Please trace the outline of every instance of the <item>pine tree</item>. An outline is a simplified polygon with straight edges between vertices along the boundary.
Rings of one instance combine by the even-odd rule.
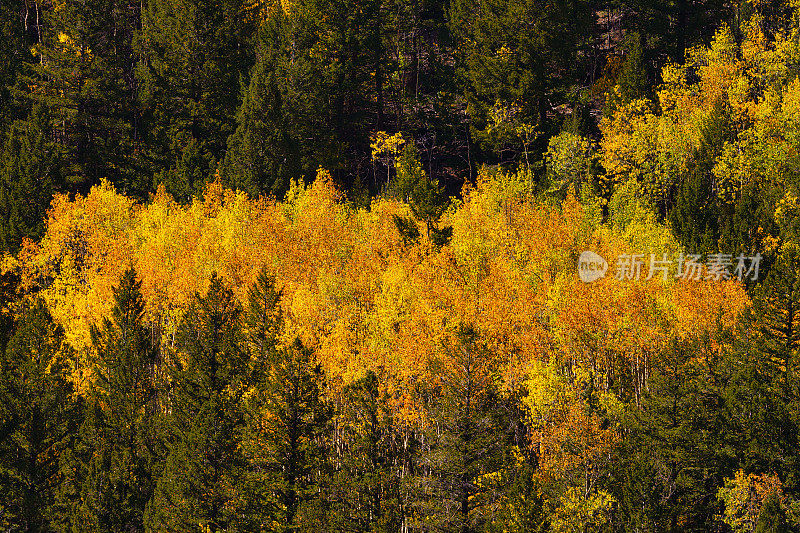
[[[254,283],[248,291],[248,305],[244,321],[250,355],[258,367],[268,364],[274,356],[274,351],[276,347],[283,323],[280,307],[282,292],[276,288],[276,280],[265,267],[261,270]]]
[[[238,89],[241,80],[246,77],[253,61],[251,43],[257,23],[257,13],[247,8],[248,3],[238,0],[154,0],[147,3],[142,14],[142,26],[135,39],[134,48],[139,60],[136,70],[140,101],[143,108],[143,131],[148,147],[146,157],[158,183],[163,183],[167,191],[182,201],[187,201],[203,190],[204,185],[213,175],[224,154],[227,138],[233,131],[239,98]]]
[[[297,3],[288,13],[279,4],[270,9],[259,33],[256,50],[257,59],[236,118],[236,131],[228,141],[228,151],[221,167],[221,173],[225,183],[254,195],[265,194],[281,197],[288,189],[292,179],[311,180],[320,166],[333,170],[342,166],[341,152],[345,149],[344,133],[365,136],[357,118],[347,114],[344,107],[345,101],[363,98],[357,80],[361,76],[349,55],[358,51],[347,48],[357,36],[352,17],[361,10],[351,10],[345,3],[325,0],[306,0]]]
[[[144,198],[148,193],[136,156],[139,117],[133,74],[135,65],[131,47],[134,33],[139,23],[140,2],[132,0],[88,0],[43,7],[37,2],[35,16],[41,18],[41,38],[32,49],[39,60],[18,76],[15,92],[18,98],[47,107],[51,123],[50,141],[58,144],[63,154],[62,174],[72,189],[84,192],[105,177],[124,192]]]
[[[402,201],[408,202],[414,216],[425,224],[427,235],[439,245],[444,245],[449,239],[452,228],[438,228],[437,224],[447,205],[446,198],[437,180],[427,175],[419,162],[417,149],[414,142],[410,142],[405,145],[402,155],[397,162],[397,176],[392,185],[392,193]],[[400,217],[395,217],[395,224],[402,235],[409,240],[414,240],[414,234],[415,226],[411,226],[406,220]]]
[[[14,332],[14,306],[19,296],[20,288],[19,290],[20,279],[18,274],[12,272],[0,273],[0,354],[5,353],[7,344]]]
[[[23,239],[37,240],[43,236],[45,228],[45,214],[54,193],[58,192],[62,189],[61,164],[62,154],[59,146],[50,140],[52,134],[49,113],[46,107],[37,104],[28,120],[16,122],[9,132],[0,161],[0,215],[0,251],[17,252]]]
[[[765,499],[755,527],[754,533],[788,533],[790,530],[787,523],[786,514],[782,507],[780,498],[777,494],[773,492]]]
[[[251,73],[249,85],[244,92],[242,103],[236,115],[236,130],[228,141],[228,149],[221,167],[221,174],[225,183],[234,188],[248,192],[252,196],[269,193],[280,198],[288,189],[291,179],[299,179],[313,170],[302,164],[312,147],[300,144],[304,129],[298,121],[302,119],[302,109],[298,109],[290,88],[285,85],[289,79],[297,79],[287,71],[293,66],[285,58],[286,48],[291,40],[290,32],[291,22],[279,4],[270,13],[259,34],[256,63]]]
[[[671,227],[679,241],[692,253],[715,252],[720,235],[721,215],[713,184],[714,176],[712,172],[716,158],[721,151],[725,141],[730,139],[731,135],[729,110],[724,102],[718,101],[702,129],[700,144],[694,155],[694,160],[688,174],[683,180],[678,190],[674,206],[668,216]]]
[[[231,290],[214,273],[205,296],[196,295],[178,329],[178,352],[174,353],[168,441],[169,455],[145,514],[145,528],[159,531],[181,531],[192,530],[221,531],[252,530],[249,516],[241,511],[245,508],[248,465],[239,444],[245,421],[242,402],[249,385],[249,360],[242,347],[241,310]]]
[[[796,407],[800,402],[800,394],[798,365],[800,350],[800,282],[797,271],[800,261],[800,254],[794,244],[790,242],[782,246],[765,279],[752,290],[753,307],[743,318],[733,379],[728,389],[730,411],[737,425],[733,433],[741,435],[742,446],[746,451],[740,455],[747,459],[741,466],[749,471],[795,471],[800,446],[797,436],[800,425]],[[791,474],[786,477],[787,486],[798,487],[800,479]]]
[[[49,531],[58,519],[58,513],[53,510],[56,492],[61,481],[59,475],[59,459],[63,452],[71,447],[80,419],[81,404],[75,401],[73,388],[67,377],[67,355],[63,330],[54,323],[43,301],[39,299],[29,304],[21,318],[4,354],[1,365],[2,375],[0,382],[0,486],[3,496],[0,500],[0,526],[7,530],[32,532]]]
[[[733,429],[726,392],[736,358],[726,351],[712,349],[710,334],[699,337],[673,341],[652,367],[647,391],[643,394],[640,411],[636,412],[632,431],[626,435],[626,442],[622,452],[630,451],[631,474],[627,476],[631,484],[625,490],[635,490],[638,495],[624,494],[625,499],[643,498],[632,503],[638,519],[647,519],[644,527],[662,531],[707,531],[713,528],[715,517],[720,511],[716,491],[735,469],[739,451],[736,444],[742,442]],[[714,343],[731,343],[730,332],[722,330],[714,333]],[[643,517],[634,507],[645,507],[650,515]],[[646,481],[648,473],[659,473],[653,483]]]
[[[492,356],[488,349],[482,345],[478,331],[471,326],[465,325],[459,328],[453,345],[446,348],[448,358],[441,360],[433,375],[441,375],[438,393],[433,396],[430,407],[432,422],[427,439],[432,446],[422,461],[430,475],[421,477],[421,486],[425,497],[421,502],[424,525],[445,531],[474,532],[484,530],[491,522],[490,514],[485,509],[501,489],[492,480],[504,467],[504,452],[507,442],[508,421],[493,382]]]
[[[338,442],[333,447],[338,453],[332,458],[339,466],[332,482],[332,499],[336,502],[333,515],[338,519],[334,526],[337,530],[372,532],[387,532],[400,530],[403,522],[402,509],[403,498],[401,493],[404,452],[402,448],[399,429],[389,408],[387,396],[376,373],[369,371],[364,377],[347,386],[343,392],[335,421]]]
[[[289,532],[322,530],[326,520],[324,506],[326,502],[319,498],[327,472],[329,409],[322,397],[324,378],[320,365],[314,361],[314,354],[298,340],[288,347],[274,350],[256,388],[257,394],[249,399],[249,440],[254,443],[255,468],[268,491],[261,500],[268,502],[269,516],[276,530]]]
[[[0,7],[0,147],[2,143],[2,137],[14,119],[22,118],[18,104],[13,97],[9,88],[14,85],[18,73],[26,67],[26,63],[33,59],[26,47],[31,44],[26,33],[25,18],[23,14],[27,11],[28,6],[20,0],[10,0],[3,3]]]
[[[617,82],[620,88],[621,96],[623,102],[628,102],[634,99],[646,96],[647,86],[647,74],[644,63],[642,40],[642,36],[637,32],[633,32],[625,36],[623,47],[626,55],[624,63]]]
[[[105,318],[101,328],[92,328],[91,335],[93,346],[98,355],[95,371],[95,383],[90,395],[90,412],[82,429],[85,451],[89,452],[80,489],[80,504],[74,515],[73,530],[134,531],[143,530],[143,512],[154,490],[155,434],[154,426],[160,415],[154,404],[156,390],[153,380],[155,373],[155,352],[148,330],[143,323],[144,301],[141,292],[141,281],[137,280],[135,270],[131,268],[124,273],[114,294],[115,304],[111,312],[111,319]]]
[[[797,271],[800,266],[800,250],[792,243],[788,243],[779,250],[779,254],[762,283],[753,293],[754,301],[753,316],[756,317],[755,324],[760,334],[756,341],[762,353],[766,356],[763,365],[785,367],[800,351],[800,278]]]
[[[578,51],[590,34],[594,13],[589,2],[579,2],[549,4],[535,0],[456,0],[449,5],[449,29],[456,39],[458,68],[467,101],[474,134],[484,148],[496,152],[500,163],[507,161],[506,151],[519,157],[518,126],[531,125],[545,126],[551,93],[567,90],[575,81],[580,58]]]

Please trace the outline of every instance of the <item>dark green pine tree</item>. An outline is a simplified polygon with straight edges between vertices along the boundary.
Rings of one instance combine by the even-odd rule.
[[[48,109],[41,105],[36,105],[27,121],[17,121],[12,127],[6,139],[0,162],[0,250],[16,253],[19,249],[22,240],[26,238],[37,240],[43,236],[45,229],[45,214],[50,205],[53,194],[62,190],[63,184],[61,173],[62,154],[61,147],[51,141],[52,129]]]
[[[505,449],[509,444],[508,417],[494,384],[491,352],[481,344],[477,330],[467,324],[459,328],[454,345],[446,348],[448,355],[447,361],[437,361],[432,374],[441,376],[440,386],[433,392],[429,410],[432,420],[427,438],[430,448],[423,458],[422,467],[429,474],[421,476],[420,516],[424,526],[437,530],[469,533],[486,530],[493,521],[487,507],[503,488],[497,485],[497,477],[505,465]]]
[[[13,272],[0,273],[0,354],[5,353],[7,344],[14,332],[14,311],[13,307],[19,296],[19,290],[20,280],[19,275]]]
[[[755,340],[760,351],[765,357],[762,364],[785,369],[792,359],[796,359],[800,351],[800,277],[797,272],[800,267],[800,251],[793,244],[786,244],[780,249],[777,257],[766,277],[753,293],[753,318],[759,334]]]
[[[444,245],[449,239],[453,228],[438,228],[437,222],[447,207],[447,200],[437,180],[428,176],[420,164],[415,143],[413,141],[406,144],[402,154],[397,163],[397,176],[392,185],[392,193],[402,201],[408,202],[414,216],[425,224],[427,236],[439,245]],[[395,216],[395,224],[403,237],[408,240],[414,240],[416,227],[401,217]]]
[[[744,186],[733,206],[725,206],[720,217],[721,235],[719,249],[727,251],[736,255],[743,253],[747,255],[754,255],[756,251],[764,251],[767,247],[764,242],[765,237],[786,233],[787,228],[779,228],[774,216],[774,207],[785,192],[782,187],[755,181]]]
[[[699,532],[713,530],[721,509],[716,494],[726,478],[733,476],[743,454],[741,435],[736,433],[727,392],[737,357],[725,351],[710,348],[713,341],[707,336],[673,341],[652,367],[647,390],[642,394],[641,407],[627,423],[619,453],[620,463],[626,465],[613,482],[621,484],[615,490],[629,528],[669,532],[688,531]],[[726,344],[733,342],[729,332],[719,331],[713,343]]]
[[[91,331],[92,344],[97,353],[95,382],[90,392],[89,412],[81,432],[83,440],[86,464],[82,465],[79,500],[76,504],[72,527],[73,531],[142,531],[144,509],[152,495],[155,483],[154,477],[156,424],[160,416],[156,403],[155,372],[155,352],[150,333],[144,322],[144,300],[141,293],[141,284],[134,269],[129,269],[121,277],[119,287],[114,290],[115,304],[111,312],[111,319],[105,318],[101,328],[93,327]]]
[[[59,474],[59,457],[71,446],[80,421],[81,404],[75,400],[73,387],[68,379],[67,353],[62,329],[54,323],[43,301],[39,299],[28,305],[18,324],[0,363],[2,374],[0,381],[0,490],[3,495],[0,499],[0,527],[7,531],[38,532],[51,531],[58,520],[58,512],[54,510],[55,494],[61,481]]]
[[[30,26],[26,26],[26,13],[29,9],[28,3],[21,0],[9,0],[0,5],[0,146],[2,142],[2,138],[7,128],[15,119],[24,118],[20,113],[19,104],[13,97],[9,88],[15,84],[17,74],[26,67],[26,63],[30,62],[34,59],[28,48],[33,42],[29,36],[33,34],[29,32]]]
[[[322,396],[324,379],[320,365],[315,361],[313,352],[304,347],[299,340],[289,347],[272,350],[255,387],[256,393],[248,399],[248,428],[247,437],[260,494],[255,495],[263,512],[262,519],[272,524],[273,530],[290,532],[303,531],[322,531],[329,519],[324,500],[320,495],[328,475],[328,456],[330,411]]]
[[[367,47],[379,10],[380,1],[372,0],[355,10],[350,3],[339,0],[301,0],[287,13],[278,3],[268,12],[257,39],[256,60],[236,118],[236,131],[228,141],[228,150],[221,168],[222,179],[232,187],[247,191],[251,195],[270,194],[280,197],[287,190],[292,179],[312,179],[320,165],[332,171],[342,170],[353,147],[368,150],[368,136],[375,124],[370,97],[374,90],[372,72],[375,49]]]
[[[747,461],[741,466],[749,471],[770,472],[785,472],[784,485],[791,490],[800,489],[800,475],[796,474],[800,447],[799,433],[800,423],[797,407],[800,403],[800,279],[797,272],[800,267],[800,252],[791,244],[785,244],[780,250],[766,277],[752,292],[753,306],[743,321],[735,378],[729,388],[731,411],[738,423],[737,432],[741,434],[746,453],[741,454]]]
[[[671,226],[679,241],[692,253],[712,253],[717,251],[721,223],[720,211],[713,185],[714,176],[712,170],[726,140],[730,140],[732,134],[729,110],[724,102],[718,101],[715,105],[711,114],[701,131],[700,147],[695,151],[694,159],[688,174],[682,181],[678,189],[674,207],[669,211],[668,218]]]
[[[401,530],[403,524],[402,505],[402,474],[406,455],[399,430],[389,409],[389,400],[376,373],[369,371],[364,377],[347,386],[342,395],[336,417],[337,439],[333,447],[337,454],[331,460],[339,465],[331,484],[331,498],[334,503],[335,530],[343,531],[378,532],[392,532]]]
[[[253,63],[252,41],[257,23],[257,12],[248,9],[243,0],[153,0],[146,3],[142,17],[142,26],[135,40],[135,50],[139,59],[136,75],[143,112],[143,132],[148,148],[146,157],[157,183],[163,183],[168,191],[181,201],[187,201],[202,191],[205,184],[213,175],[225,151],[227,138],[234,130],[240,83],[247,75]]]
[[[244,91],[242,103],[236,115],[236,130],[228,140],[228,147],[221,169],[221,174],[226,184],[234,188],[248,192],[252,196],[269,194],[280,197],[288,190],[291,179],[304,177],[314,170],[303,164],[313,152],[310,146],[302,146],[303,132],[299,121],[304,117],[296,99],[303,99],[303,92],[289,93],[288,80],[296,80],[301,71],[290,77],[289,70],[294,68],[290,58],[285,57],[291,38],[291,22],[278,4],[270,13],[259,34],[256,63],[252,70],[249,85]]]
[[[626,102],[646,96],[648,88],[647,72],[644,62],[643,44],[642,46],[643,37],[637,32],[631,32],[625,36],[623,44],[625,55],[625,59],[617,82],[620,87],[622,101]]]
[[[550,108],[550,99],[578,83],[582,55],[578,52],[590,39],[595,16],[592,4],[584,1],[549,3],[538,0],[456,0],[450,3],[449,14],[450,31],[457,41],[456,58],[474,134],[483,147],[496,153],[500,163],[521,155],[521,139],[515,127],[520,124],[538,125],[544,130]]]
[[[59,143],[63,152],[62,174],[72,189],[84,192],[105,177],[125,193],[147,198],[149,180],[145,181],[137,160],[139,112],[136,99],[132,47],[133,36],[139,24],[140,2],[132,0],[88,0],[79,2],[69,2],[43,8],[37,1],[37,13],[31,13],[41,20],[42,38],[33,48],[39,60],[19,76],[14,92],[17,98],[47,106],[52,126],[50,140]]]
[[[205,296],[196,295],[179,327],[177,337],[177,352],[173,354],[172,389],[169,394],[170,427],[167,434],[168,457],[145,513],[145,528],[154,531],[250,531],[257,527],[249,522],[253,517],[245,513],[248,464],[240,446],[240,437],[245,424],[243,397],[249,386],[249,360],[242,346],[241,310],[231,290],[214,273]]]
[[[721,24],[746,20],[746,18],[735,21],[733,16],[736,11],[745,11],[752,8],[748,5],[735,5],[719,0],[705,0],[701,2],[693,2],[689,0],[614,0],[607,15],[622,14],[624,28],[647,36],[652,58],[660,63],[666,60],[682,63],[685,59],[685,51],[690,47],[708,43]]]
[[[754,533],[789,533],[790,530],[787,523],[785,510],[783,509],[779,495],[774,492],[767,496],[762,505],[754,531]]]
[[[248,305],[244,320],[247,339],[251,356],[258,369],[268,364],[274,356],[274,351],[277,345],[283,322],[280,307],[282,292],[276,288],[275,278],[269,274],[268,269],[262,268],[255,282],[248,291]]]

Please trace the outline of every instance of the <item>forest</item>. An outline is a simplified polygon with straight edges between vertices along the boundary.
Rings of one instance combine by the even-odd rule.
[[[0,5],[0,532],[36,532],[755,533],[800,531],[800,2],[793,0],[4,0]]]

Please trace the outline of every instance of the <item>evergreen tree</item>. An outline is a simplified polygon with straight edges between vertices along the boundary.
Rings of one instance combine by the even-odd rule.
[[[446,208],[446,199],[437,181],[426,174],[419,162],[417,149],[414,142],[408,142],[405,146],[402,154],[397,163],[397,177],[392,186],[393,192],[400,200],[408,202],[415,217],[425,223],[428,237],[441,234],[436,225]]]
[[[61,481],[59,475],[59,457],[70,447],[80,419],[80,405],[73,397],[74,392],[67,373],[67,356],[62,329],[54,323],[43,301],[38,299],[27,306],[8,345],[1,363],[2,377],[0,381],[0,486],[3,496],[0,500],[0,525],[4,530],[33,532],[50,531],[59,516],[53,507],[55,494]]]
[[[178,350],[173,357],[172,390],[170,396],[170,426],[167,443],[169,454],[145,514],[145,528],[152,530],[186,531],[199,529],[209,531],[251,531],[250,517],[245,513],[248,466],[239,443],[245,420],[242,403],[249,381],[249,360],[242,348],[241,310],[230,290],[215,273],[205,296],[196,295],[179,327],[177,344]]]
[[[744,186],[734,205],[723,209],[720,218],[720,250],[725,250],[737,255],[741,253],[748,255],[753,255],[758,251],[764,255],[765,266],[771,258],[765,253],[768,248],[767,244],[764,240],[771,235],[776,235],[789,228],[779,228],[774,217],[774,207],[784,193],[781,187],[755,181]]]
[[[621,0],[613,3],[615,10],[607,12],[609,16],[619,12],[624,18],[622,22],[625,28],[647,36],[653,51],[650,55],[660,62],[670,60],[680,64],[684,62],[686,50],[693,46],[706,44],[721,24],[730,21],[734,11],[740,9],[746,9],[746,6],[734,6],[720,0],[704,0],[700,2],[692,2],[688,0]]]
[[[779,495],[773,492],[765,499],[755,527],[754,533],[789,533],[790,530],[787,523],[786,514],[782,507]]]
[[[14,324],[15,322],[13,305],[19,296],[19,284],[20,280],[18,275],[12,272],[0,273],[0,354],[5,353],[7,344],[14,332]]]
[[[276,287],[276,282],[265,267],[261,270],[254,283],[248,291],[248,305],[244,320],[247,339],[251,357],[254,361],[257,368],[261,368],[272,360],[283,324],[281,312],[279,307],[282,294]]]
[[[247,423],[243,441],[254,474],[252,478],[251,507],[262,523],[277,531],[320,531],[327,520],[324,511],[317,508],[326,504],[319,496],[327,471],[328,429],[330,411],[322,397],[324,378],[320,365],[314,361],[314,354],[297,340],[290,347],[278,347],[278,339],[283,327],[279,306],[280,292],[276,290],[274,278],[263,269],[248,294],[248,306],[245,320],[249,347],[255,370],[253,394],[248,397],[246,405]]]
[[[320,165],[334,172],[346,167],[348,156],[356,146],[366,150],[368,135],[374,126],[370,96],[373,92],[372,83],[382,86],[380,64],[372,81],[373,53],[380,53],[380,47],[368,48],[368,42],[374,45],[373,28],[379,21],[381,0],[369,0],[355,10],[350,3],[340,0],[300,0],[287,11],[279,4],[270,9],[259,33],[256,49],[256,60],[236,118],[236,132],[230,137],[221,173],[225,182],[252,195],[269,194],[281,197],[292,179],[312,179]]]
[[[333,459],[339,465],[332,484],[332,498],[336,503],[334,515],[338,520],[334,527],[338,530],[370,532],[391,532],[400,530],[403,523],[402,509],[403,501],[401,492],[404,457],[399,431],[393,416],[389,410],[387,394],[383,391],[377,374],[370,370],[364,377],[347,386],[342,395],[341,406],[336,415],[337,454]]]
[[[710,338],[691,338],[684,341],[674,340],[654,367],[631,430],[627,435],[622,454],[630,453],[627,463],[630,469],[627,476],[631,484],[624,488],[623,501],[631,502],[631,517],[648,529],[663,531],[708,531],[714,527],[715,517],[720,511],[716,494],[724,479],[731,476],[736,466],[738,438],[732,430],[725,390],[729,382],[733,357],[709,348]],[[720,331],[714,342],[730,342],[727,332]],[[644,517],[637,508],[648,509]]]
[[[131,268],[124,273],[114,294],[115,304],[111,312],[111,320],[105,318],[101,329],[91,328],[91,339],[98,356],[95,368],[96,380],[90,395],[90,411],[82,430],[85,451],[91,452],[83,469],[83,479],[80,486],[80,502],[74,516],[73,530],[138,531],[143,530],[143,514],[154,488],[155,434],[154,427],[160,414],[155,407],[155,386],[153,380],[155,372],[155,352],[148,330],[143,323],[144,301],[141,292],[141,281],[137,280],[135,270]]]
[[[301,89],[295,92],[288,82],[304,75],[303,69],[295,68],[291,58],[284,57],[291,42],[291,22],[279,4],[270,13],[259,34],[256,63],[251,73],[249,85],[244,92],[242,103],[236,115],[236,130],[228,140],[228,147],[221,169],[221,174],[225,183],[234,188],[248,192],[252,196],[269,193],[280,198],[287,191],[291,180],[307,176],[312,170],[315,160],[303,165],[313,155],[314,147],[301,144],[304,133],[300,122],[305,114],[298,99],[307,97]]]
[[[625,36],[623,47],[626,55],[621,72],[617,81],[620,88],[621,96],[624,103],[645,96],[648,88],[647,78],[647,74],[644,63],[642,40],[642,36],[637,32],[633,32]]]
[[[753,307],[743,320],[736,377],[730,389],[732,411],[737,417],[738,424],[737,433],[741,433],[746,444],[748,462],[741,466],[754,471],[775,471],[786,472],[785,483],[788,488],[800,488],[800,478],[795,473],[800,444],[798,433],[800,422],[796,409],[800,401],[800,394],[798,365],[800,350],[800,282],[797,271],[800,264],[800,254],[793,243],[786,243],[779,251],[778,256],[765,279],[753,290]]]
[[[721,215],[713,184],[714,176],[712,172],[716,159],[720,153],[726,140],[731,139],[730,118],[729,111],[725,103],[718,101],[701,132],[700,147],[696,150],[691,168],[679,187],[675,203],[668,216],[671,227],[679,241],[692,253],[716,252],[720,235]]]
[[[432,446],[422,461],[430,475],[420,478],[423,494],[421,515],[424,525],[439,530],[467,533],[481,531],[491,524],[491,516],[485,509],[502,489],[493,483],[491,475],[496,475],[504,466],[508,421],[492,379],[492,357],[487,348],[481,344],[479,334],[472,326],[461,326],[454,345],[447,347],[448,356],[432,374],[441,376],[440,388],[432,399],[430,409],[433,421],[427,438]]]
[[[62,175],[71,188],[84,192],[105,177],[121,190],[144,198],[148,192],[135,156],[137,146],[139,113],[135,98],[134,61],[131,47],[134,33],[139,23],[141,2],[132,0],[88,0],[80,2],[67,2],[44,9],[37,1],[35,17],[40,18],[41,39],[32,49],[39,60],[18,77],[15,93],[21,98],[47,107],[51,124],[49,140],[58,144],[63,154]]]
[[[253,419],[262,422],[255,430],[255,437],[263,447],[262,461],[256,467],[265,472],[275,505],[275,522],[281,525],[278,530],[288,532],[321,530],[325,528],[325,501],[319,497],[328,472],[328,434],[330,411],[323,398],[324,377],[321,367],[314,359],[314,354],[297,340],[289,347],[275,350],[258,387],[259,395],[253,398],[251,405]]]
[[[62,154],[59,146],[51,141],[51,125],[49,113],[46,107],[37,104],[28,120],[16,122],[9,132],[2,155],[0,170],[0,251],[17,252],[23,239],[39,240],[43,235],[45,230],[45,215],[53,195],[62,189],[61,164]]]
[[[765,357],[764,365],[784,367],[797,356],[800,345],[800,278],[797,271],[800,266],[800,250],[791,242],[784,245],[779,251],[777,259],[760,285],[754,291],[754,306],[753,313],[755,324],[760,335],[753,339]]]
[[[590,3],[581,1],[547,4],[538,0],[491,0],[487,2],[472,0],[457,0],[450,4],[449,28],[457,41],[457,64],[468,105],[473,132],[484,147],[497,153],[500,163],[507,161],[506,151],[515,156],[519,155],[520,138],[518,129],[527,125],[537,125],[545,129],[551,99],[555,93],[565,91],[576,82],[580,55],[578,51],[589,37],[594,15]]]
[[[136,37],[134,46],[139,58],[136,74],[143,113],[143,131],[148,147],[146,157],[158,183],[163,183],[168,191],[181,201],[189,201],[193,195],[202,192],[205,182],[211,178],[224,154],[227,137],[232,133],[239,99],[237,88],[252,65],[252,40],[255,30],[258,12],[248,8],[249,4],[239,0],[152,0],[146,4],[142,17],[142,26]]]
[[[17,75],[32,58],[27,49],[27,45],[31,44],[26,33],[25,16],[28,6],[20,0],[9,0],[0,5],[0,147],[2,143],[2,136],[14,119],[20,118],[18,106],[9,89],[15,82]]]

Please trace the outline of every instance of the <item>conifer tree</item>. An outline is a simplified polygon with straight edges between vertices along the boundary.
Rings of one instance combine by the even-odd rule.
[[[468,324],[459,328],[453,345],[446,348],[447,355],[435,372],[441,376],[440,390],[433,396],[430,408],[433,423],[428,438],[432,446],[422,461],[430,475],[421,477],[421,487],[425,496],[421,502],[424,526],[447,531],[467,533],[481,531],[491,524],[490,514],[485,509],[501,489],[493,483],[493,478],[503,468],[508,424],[498,393],[495,389],[492,376],[492,355],[482,344],[477,330]]]
[[[280,524],[278,531],[312,531],[327,521],[324,510],[326,503],[319,493],[326,485],[330,410],[323,398],[324,376],[320,366],[314,359],[314,354],[297,340],[289,347],[280,347],[278,341],[283,332],[283,321],[279,306],[281,292],[276,289],[275,280],[264,268],[248,292],[248,306],[245,315],[247,342],[255,370],[253,394],[247,398],[247,426],[244,439],[253,472],[251,499],[252,512],[264,523]]]
[[[625,36],[623,47],[626,55],[621,72],[617,81],[620,88],[621,97],[623,102],[628,102],[634,99],[644,97],[647,90],[647,73],[645,68],[642,41],[642,36],[637,32],[633,32]]]
[[[324,509],[325,501],[320,492],[328,475],[328,430],[330,411],[322,397],[324,378],[321,367],[314,359],[314,354],[297,340],[291,346],[273,350],[256,387],[256,394],[248,400],[249,421],[248,436],[253,450],[254,466],[262,485],[261,506],[278,531],[292,532],[322,530],[327,520]]]
[[[427,235],[439,245],[445,244],[451,235],[452,228],[438,228],[437,223],[447,206],[446,199],[437,180],[428,176],[423,169],[419,161],[417,148],[413,141],[405,144],[402,155],[397,162],[397,176],[392,186],[393,194],[401,200],[409,203],[414,216],[425,224]],[[412,241],[416,228],[400,217],[395,217],[395,223],[401,234]]]
[[[244,320],[245,330],[251,357],[258,368],[268,364],[274,357],[274,353],[283,324],[280,303],[282,292],[277,289],[275,277],[271,276],[266,267],[261,270],[254,283],[248,291],[248,305]]]
[[[145,514],[145,528],[157,531],[182,531],[191,530],[222,531],[252,530],[250,516],[245,513],[248,466],[239,444],[245,420],[241,401],[248,387],[249,361],[242,347],[241,310],[231,291],[215,273],[205,296],[196,295],[178,329],[178,352],[173,355],[172,387],[169,408],[171,412],[167,440],[169,454]]]
[[[32,49],[37,60],[20,74],[14,91],[18,98],[45,106],[48,110],[52,133],[49,140],[58,144],[63,152],[62,174],[71,189],[85,191],[105,177],[124,192],[144,198],[147,193],[136,155],[139,115],[133,75],[135,64],[132,52],[132,38],[139,23],[141,3],[133,0],[88,0],[81,2],[66,2],[46,7],[35,1],[36,11],[28,14],[38,19],[40,39]]]
[[[309,159],[311,147],[302,145],[303,128],[301,123],[303,111],[294,98],[302,98],[301,93],[295,93],[288,84],[289,70],[293,65],[285,56],[291,37],[292,22],[279,4],[270,12],[259,33],[256,63],[251,72],[249,85],[244,91],[242,102],[236,116],[236,130],[228,140],[227,150],[221,169],[222,178],[231,187],[248,192],[252,196],[269,194],[280,197],[288,190],[291,179],[299,179],[311,170],[302,162]],[[298,69],[297,75],[303,76],[302,70]],[[297,80],[296,74],[290,79]]]
[[[134,47],[139,59],[136,69],[136,79],[139,85],[139,99],[143,108],[143,133],[148,146],[146,157],[158,183],[163,183],[168,191],[181,201],[187,201],[203,190],[204,185],[213,175],[224,154],[227,138],[232,133],[239,99],[239,83],[246,77],[253,62],[251,41],[257,24],[257,12],[247,8],[247,3],[240,0],[152,0],[143,8],[141,29],[135,39]]]
[[[683,180],[678,190],[674,206],[668,216],[672,228],[680,242],[692,253],[716,253],[720,234],[720,211],[713,184],[714,177],[712,170],[725,141],[730,139],[731,133],[729,110],[724,102],[718,101],[715,105],[711,114],[702,128],[700,146],[695,152],[693,162],[688,174]]]
[[[302,0],[287,12],[279,3],[270,9],[257,37],[256,60],[236,118],[236,130],[228,140],[228,149],[221,167],[221,173],[225,182],[252,195],[265,194],[281,197],[288,189],[292,179],[312,179],[320,165],[334,171],[344,164],[341,157],[349,137],[365,135],[357,117],[347,114],[346,109],[364,109],[353,101],[363,99],[358,81],[363,75],[353,55],[360,53],[355,42],[360,35],[353,19],[364,10],[350,10],[346,3],[326,0]],[[320,48],[326,49],[324,54],[318,53]]]
[[[9,131],[0,162],[0,251],[17,252],[24,237],[35,241],[43,236],[45,227],[45,213],[49,206],[53,194],[62,190],[63,184],[61,173],[62,155],[60,147],[51,140],[52,131],[49,113],[45,106],[36,105],[27,121],[17,121]]]
[[[792,360],[796,358],[800,348],[800,279],[797,274],[800,266],[800,251],[794,243],[789,242],[780,249],[777,258],[760,285],[754,292],[754,302],[753,315],[759,334],[754,340],[765,357],[764,365],[784,367]]]
[[[55,495],[62,480],[59,475],[59,459],[63,452],[71,447],[80,419],[81,404],[75,401],[73,388],[67,377],[67,353],[65,349],[63,330],[54,323],[43,301],[39,299],[29,304],[21,318],[2,358],[0,388],[0,490],[4,496],[0,500],[0,526],[7,530],[33,532],[52,530],[60,515],[54,508]]]
[[[141,292],[141,281],[137,280],[135,270],[131,268],[124,273],[114,293],[115,304],[111,312],[111,319],[105,318],[101,328],[91,328],[92,343],[98,355],[95,370],[95,383],[90,394],[90,410],[81,433],[84,444],[83,450],[90,453],[81,467],[80,500],[74,515],[73,530],[133,531],[143,529],[143,512],[154,490],[155,436],[155,427],[160,415],[155,404],[155,352],[148,330],[143,323],[144,301]]]
[[[797,415],[797,406],[800,402],[798,371],[800,348],[800,283],[797,273],[800,262],[800,255],[794,243],[789,242],[782,246],[766,277],[752,291],[753,307],[742,319],[733,377],[727,392],[730,412],[736,423],[734,433],[741,436],[744,462],[741,466],[749,471],[795,471],[800,447],[797,438],[800,419]],[[787,486],[796,488],[800,483],[796,476],[790,475],[786,477]]]
[[[773,492],[765,499],[753,533],[788,533],[790,530],[787,523],[786,514],[782,507],[779,495]]]
[[[26,67],[26,63],[30,62],[33,58],[27,51],[27,46],[31,44],[27,37],[24,15],[27,5],[20,0],[10,0],[3,3],[0,7],[0,147],[7,127],[16,119],[23,118],[20,114],[19,103],[15,99],[9,89],[15,84],[17,74]]]
[[[498,153],[500,162],[505,162],[504,153],[520,143],[516,127],[525,124],[544,126],[547,119],[548,101],[552,93],[566,90],[574,82],[579,56],[577,51],[590,34],[593,12],[589,2],[549,4],[535,0],[493,0],[486,2],[471,0],[456,0],[449,5],[449,28],[457,43],[456,57],[474,133],[484,147]]]
[[[388,399],[375,372],[369,371],[364,377],[347,386],[343,392],[335,423],[339,442],[334,448],[338,453],[332,459],[339,465],[333,481],[332,498],[335,502],[336,529],[341,530],[371,532],[387,532],[400,530],[402,526],[402,508],[403,500],[401,492],[404,453],[400,444],[399,431],[393,416],[388,407]]]

